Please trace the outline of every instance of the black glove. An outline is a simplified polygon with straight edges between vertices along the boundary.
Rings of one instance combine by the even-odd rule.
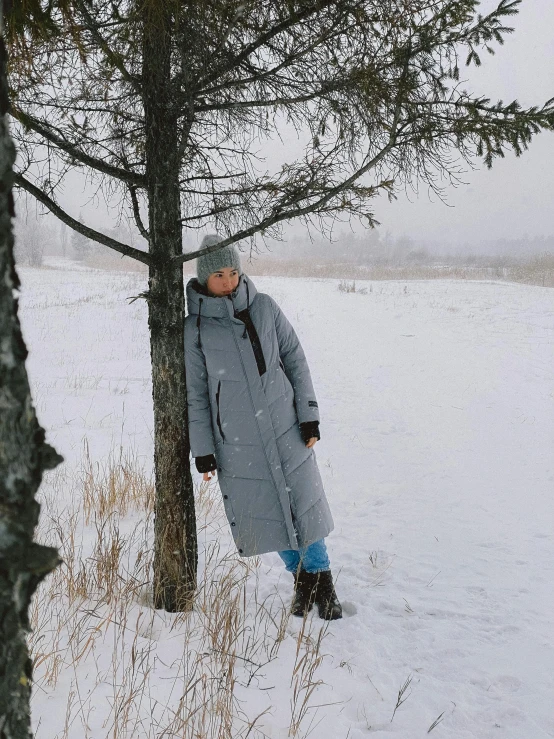
[[[313,421],[309,422],[304,422],[300,424],[300,431],[302,439],[306,444],[313,437],[320,439],[319,425],[319,421]]]
[[[217,469],[217,465],[215,457],[212,453],[211,455],[200,456],[195,458],[195,463],[197,471],[201,473],[211,472]]]

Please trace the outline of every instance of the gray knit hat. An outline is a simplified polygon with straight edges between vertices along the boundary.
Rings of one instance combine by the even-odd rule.
[[[199,257],[196,259],[197,277],[200,284],[206,285],[209,275],[223,268],[230,267],[237,270],[242,274],[240,259],[240,254],[234,245],[229,245]],[[215,234],[208,234],[203,237],[200,247],[202,249],[217,244],[223,239]]]

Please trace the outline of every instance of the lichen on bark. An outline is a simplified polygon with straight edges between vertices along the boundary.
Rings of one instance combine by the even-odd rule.
[[[28,611],[31,598],[41,580],[56,567],[60,560],[56,549],[37,544],[33,539],[40,508],[35,496],[45,470],[53,468],[63,460],[52,447],[45,442],[45,432],[39,425],[33,405],[25,363],[27,353],[18,317],[18,302],[16,294],[20,287],[13,256],[12,218],[14,214],[12,189],[15,152],[6,117],[9,107],[6,73],[6,53],[4,43],[0,37],[0,739],[26,739],[31,736],[30,715],[30,698],[32,674],[32,663],[27,650],[26,633],[29,629]]]

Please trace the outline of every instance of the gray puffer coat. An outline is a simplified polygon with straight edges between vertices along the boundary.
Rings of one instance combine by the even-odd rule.
[[[307,448],[301,437],[299,423],[319,420],[318,408],[306,359],[296,333],[274,300],[266,294],[258,293],[251,280],[243,274],[236,291],[229,297],[210,297],[194,278],[187,285],[188,314],[185,323],[185,355],[190,439],[193,458],[215,454],[225,509],[238,551],[244,556],[304,547],[328,535],[334,527],[313,450]],[[265,371],[261,374],[245,324],[234,315],[247,308],[262,348]]]

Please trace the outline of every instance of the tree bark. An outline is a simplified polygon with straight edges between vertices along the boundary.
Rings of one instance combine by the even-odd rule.
[[[149,274],[148,302],[153,388],[156,497],[155,508],[154,606],[171,612],[191,609],[196,586],[197,556],[196,523],[192,479],[190,474],[185,375],[183,356],[184,326],[184,289],[182,267],[173,261],[182,251],[180,207],[178,133],[178,114],[172,93],[171,72],[172,4],[144,3],[143,66],[143,97],[146,131],[146,172],[149,207],[150,252],[152,259]]]
[[[14,293],[20,286],[13,259],[13,234],[12,230],[13,202],[12,192],[15,151],[7,123],[8,100],[6,74],[6,57],[4,43],[0,36],[0,739],[27,739],[31,737],[29,704],[31,688],[32,666],[27,649],[25,634],[29,629],[28,610],[31,598],[38,584],[60,561],[56,550],[32,542],[40,508],[34,496],[40,484],[44,470],[54,468],[62,459],[44,440],[44,431],[38,423],[32,403],[25,363],[27,352],[22,336],[18,316],[18,304]]]

